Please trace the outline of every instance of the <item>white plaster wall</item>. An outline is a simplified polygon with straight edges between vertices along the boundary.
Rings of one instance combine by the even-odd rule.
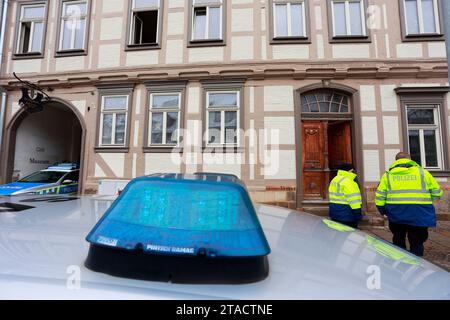
[[[122,38],[123,22],[123,18],[119,17],[115,17],[113,18],[102,18],[101,23],[100,40],[117,40]]]
[[[183,40],[168,40],[166,46],[167,46],[166,55],[166,64],[181,64],[183,61],[183,57],[184,47]]]
[[[387,144],[400,144],[399,129],[399,118],[396,116],[383,116],[384,138],[384,143]]]
[[[261,39],[261,59],[263,60],[267,60],[267,40],[266,36],[262,36]]]
[[[254,0],[231,0],[231,1],[233,5],[236,4],[246,4],[253,3]]]
[[[158,64],[159,54],[159,50],[143,50],[141,51],[132,51],[126,52],[126,66],[136,66],[153,65]]]
[[[294,90],[292,86],[264,86],[264,111],[294,111],[294,102],[293,100]]]
[[[193,114],[198,114],[200,111],[200,87],[192,87],[188,88],[188,99],[187,112]]]
[[[325,52],[324,49],[324,40],[323,35],[319,34],[318,33],[316,37],[317,47],[317,55],[319,59],[323,59],[324,57]]]
[[[382,110],[385,111],[398,111],[397,96],[394,90],[397,87],[394,85],[382,85],[380,86],[381,98],[381,102]]]
[[[223,47],[202,47],[200,48],[189,48],[189,60],[191,63],[200,62],[222,62],[224,59],[224,51]]]
[[[103,178],[107,177],[107,176],[100,166],[96,163],[95,165],[95,169],[94,176],[98,178]]]
[[[378,182],[380,179],[380,170],[379,168],[380,164],[379,151],[377,150],[364,150],[363,152],[364,164],[364,169],[365,181],[368,182]]]
[[[200,170],[198,170],[199,157],[201,157],[201,154],[192,152],[187,152],[185,153],[184,154],[184,158],[186,162],[186,167],[185,172],[188,174],[192,174]]]
[[[28,60],[14,60],[13,62],[13,66],[12,71],[16,72],[18,74],[23,73],[27,74],[28,73],[40,73],[42,68],[42,60],[40,59],[32,59]]]
[[[102,2],[103,9],[103,13],[107,13],[118,12],[123,11],[124,5],[126,0],[108,0],[104,1],[100,1]]]
[[[239,154],[233,153],[205,153],[202,160],[203,162],[203,172],[225,173],[234,174],[241,178],[241,165],[243,161],[243,154],[237,153]]]
[[[397,44],[397,57],[400,58],[419,58],[423,57],[422,44],[420,43],[404,43],[400,44]]]
[[[180,154],[176,153],[146,153],[145,156],[145,175],[151,174],[158,173],[181,173],[181,158]]]
[[[266,10],[265,8],[261,8],[261,29],[262,31],[266,31]]]
[[[281,144],[290,144],[295,145],[295,121],[294,117],[264,117],[264,128],[267,130],[273,130],[278,132]]]
[[[98,66],[100,68],[109,68],[116,67],[120,65],[120,61],[121,45],[119,44],[109,44],[107,45],[100,45],[99,47]]]
[[[273,59],[309,59],[310,57],[310,46],[308,45],[280,45],[276,46],[272,46],[272,51]]]
[[[184,137],[183,137],[187,152],[196,151],[196,149],[200,149],[202,145],[202,128],[201,121],[199,120],[188,120],[187,122],[186,131]]]
[[[124,176],[125,154],[123,153],[99,153],[98,155],[105,161],[108,166],[112,171],[117,178],[123,178]]]
[[[170,12],[168,15],[168,23],[167,25],[169,26],[167,30],[168,35],[179,35],[184,33],[184,16],[185,16],[184,12]]]
[[[376,117],[372,117],[366,116],[368,117],[362,117],[362,126],[363,140],[363,144],[367,145],[378,144],[378,134],[377,123],[377,119]]]
[[[184,7],[185,3],[185,0],[166,0],[169,4],[169,8],[180,8]]]
[[[231,18],[232,22],[231,24],[232,32],[253,31],[253,9],[249,8],[245,8],[247,9],[233,9]]]
[[[75,106],[82,116],[85,116],[86,110],[86,100],[72,100],[71,103]]]
[[[255,107],[255,86],[254,88],[253,86],[249,88],[249,111],[250,113],[254,113]]]
[[[395,162],[395,158],[396,156],[400,151],[400,149],[385,149],[385,170],[386,170]]]
[[[364,111],[375,111],[376,109],[375,87],[376,86],[370,85],[362,85],[360,86],[361,106],[361,110]]]
[[[251,36],[242,36],[240,37],[233,37],[232,40],[232,47],[231,56],[232,60],[252,60],[254,57],[254,52],[253,37]]]
[[[362,59],[366,58],[370,58],[370,48],[368,44],[334,44],[336,45],[332,45],[332,50],[333,58],[338,59],[345,59],[362,58]]]
[[[446,49],[445,42],[431,42],[429,43],[428,44],[428,50],[430,58],[446,58]]]
[[[264,150],[263,163],[262,172],[261,173],[264,177],[264,179],[271,180],[276,180],[280,179],[285,180],[296,180],[296,159],[294,150]]]
[[[84,60],[85,56],[76,56],[72,57],[61,57],[57,59],[56,58],[55,70],[58,72],[71,71],[76,70],[80,70],[85,68]]]
[[[323,29],[322,16],[322,11],[320,5],[316,5],[314,8],[315,18],[315,22],[316,30],[321,30]]]

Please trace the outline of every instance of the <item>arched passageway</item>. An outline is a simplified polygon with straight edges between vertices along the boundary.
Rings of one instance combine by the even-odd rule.
[[[80,183],[81,185],[85,128],[84,122],[82,117],[74,106],[67,102],[59,99],[52,99],[52,101],[45,104],[43,111],[35,113],[29,113],[22,109],[17,112],[7,127],[6,134],[6,154],[5,159],[6,165],[3,169],[3,178],[4,182],[11,182],[22,178],[36,171],[44,169],[53,164],[60,162],[67,162],[78,163],[81,169],[80,176]]]

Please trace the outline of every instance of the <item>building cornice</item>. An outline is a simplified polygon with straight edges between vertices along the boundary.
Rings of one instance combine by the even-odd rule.
[[[296,62],[288,61],[257,63],[225,64],[209,64],[190,66],[166,66],[134,68],[118,68],[107,70],[102,70],[45,74],[21,74],[22,77],[41,86],[54,88],[84,86],[101,86],[105,84],[116,84],[125,83],[144,84],[150,81],[181,81],[194,80],[201,81],[209,79],[217,80],[243,78],[250,80],[261,80],[273,78],[290,78],[295,80],[310,79],[375,79],[398,78],[446,78],[448,70],[446,60],[434,60],[383,61],[373,60],[362,61],[316,62]],[[13,76],[0,78],[0,85],[9,90],[14,90],[19,84]]]

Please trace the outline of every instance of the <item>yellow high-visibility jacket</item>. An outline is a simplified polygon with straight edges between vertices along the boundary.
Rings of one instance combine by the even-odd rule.
[[[387,215],[391,222],[419,226],[432,226],[436,225],[435,209],[432,201],[438,199],[443,195],[443,191],[433,176],[414,161],[409,159],[400,159],[393,164],[383,176],[377,189],[375,203],[381,213]]]
[[[329,198],[330,202],[329,209],[329,216],[333,219],[344,221],[356,221],[361,220],[362,216],[361,212],[362,204],[362,198],[360,189],[355,180],[357,176],[356,174],[341,170],[339,170],[336,177],[331,182],[329,188]]]

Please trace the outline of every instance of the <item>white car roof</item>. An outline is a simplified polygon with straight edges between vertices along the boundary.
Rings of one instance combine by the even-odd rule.
[[[14,212],[0,212],[0,299],[215,299],[450,299],[450,274],[427,261],[417,258],[418,264],[411,264],[396,260],[382,254],[369,244],[367,235],[359,231],[342,232],[329,228],[319,217],[286,209],[262,205],[255,206],[263,228],[272,250],[269,256],[270,270],[268,278],[258,283],[239,285],[187,285],[126,279],[93,272],[84,267],[89,245],[85,237],[115,198],[105,197],[91,197],[71,198],[58,196],[34,198],[29,195],[11,198],[0,198],[0,203],[10,203],[3,206],[33,206],[31,209]],[[373,270],[379,275],[380,285],[373,286]],[[79,288],[73,281],[79,271],[81,281]]]

